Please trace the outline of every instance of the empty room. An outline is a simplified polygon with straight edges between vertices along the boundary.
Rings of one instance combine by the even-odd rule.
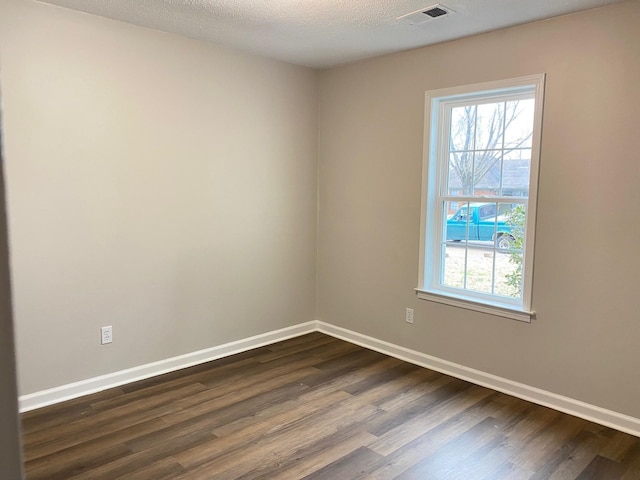
[[[380,1],[254,0],[1,0],[0,5],[0,108],[2,187],[0,262],[0,472],[1,480],[196,479],[640,480],[640,254],[640,153],[640,0],[565,0],[551,3],[520,0]]]

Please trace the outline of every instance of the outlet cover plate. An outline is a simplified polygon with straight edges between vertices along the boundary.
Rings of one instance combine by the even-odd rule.
[[[112,343],[113,339],[112,332],[112,326],[103,326],[105,327],[101,327],[101,344],[103,345],[107,344]]]
[[[407,323],[413,324],[414,322],[414,309],[410,308],[406,308],[406,317],[405,319]]]

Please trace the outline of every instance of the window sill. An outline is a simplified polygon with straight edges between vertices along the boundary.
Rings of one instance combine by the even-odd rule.
[[[487,303],[473,300],[466,298],[452,296],[429,292],[416,288],[415,290],[418,298],[456,307],[508,318],[519,321],[530,323],[535,316],[535,312],[522,309],[512,305],[495,303]]]

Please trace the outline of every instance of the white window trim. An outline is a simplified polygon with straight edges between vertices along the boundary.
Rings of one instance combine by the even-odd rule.
[[[425,92],[425,124],[423,150],[423,169],[418,286],[415,290],[419,298],[444,304],[522,321],[530,322],[535,315],[532,306],[532,295],[536,215],[544,95],[545,73],[523,77],[429,91]],[[433,237],[427,235],[427,231],[433,231],[437,220],[434,215],[427,215],[430,207],[435,201],[435,192],[439,187],[437,175],[430,175],[430,158],[439,154],[437,150],[443,139],[432,143],[430,138],[437,138],[439,134],[437,128],[440,108],[432,108],[443,98],[484,93],[489,94],[511,89],[515,90],[525,86],[533,86],[535,91],[535,112],[533,129],[530,174],[530,184],[525,231],[527,240],[525,245],[522,305],[468,297],[452,292],[445,292],[444,289],[430,290],[425,287],[427,251],[433,252]],[[448,144],[448,139],[444,139],[444,144]]]

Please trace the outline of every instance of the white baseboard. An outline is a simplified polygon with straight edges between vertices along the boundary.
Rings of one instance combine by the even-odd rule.
[[[640,437],[640,419],[626,415],[577,400],[514,381],[477,370],[384,341],[346,329],[323,322],[317,321],[317,330],[329,335],[411,363],[489,388],[599,424],[636,436]]]
[[[498,391],[640,437],[640,419],[603,408],[461,365],[387,342],[321,321],[312,321],[304,323],[221,345],[93,378],[19,397],[20,411],[25,412],[82,396],[221,358],[316,331],[368,348],[393,357]]]
[[[295,337],[317,331],[317,321],[308,322],[262,334],[202,350],[104,375],[18,397],[20,412],[25,412],[111,388],[189,367]]]

